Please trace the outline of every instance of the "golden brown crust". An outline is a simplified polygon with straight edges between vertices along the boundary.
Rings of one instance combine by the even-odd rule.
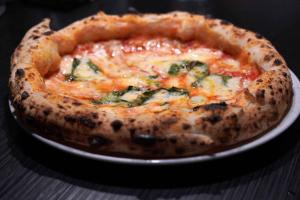
[[[13,54],[11,64],[11,74],[9,82],[12,103],[20,120],[29,128],[49,138],[78,145],[102,153],[120,153],[130,156],[153,157],[172,157],[196,155],[222,147],[235,144],[257,136],[280,122],[290,105],[292,97],[292,83],[286,63],[270,42],[255,33],[238,28],[221,20],[213,19],[208,19],[203,16],[179,12],[174,12],[161,15],[151,14],[114,16],[101,13],[76,22],[61,30],[55,32],[49,29],[49,20],[47,19],[29,30]],[[158,113],[148,113],[136,116],[123,116],[121,108],[105,107],[96,107],[80,100],[48,92],[45,88],[44,77],[54,72],[57,68],[61,55],[72,52],[77,44],[109,39],[129,37],[136,35],[161,35],[185,40],[196,39],[204,41],[211,46],[219,48],[233,55],[245,52],[249,57],[264,72],[231,102],[221,102],[197,107],[187,113],[179,110],[169,110]],[[137,108],[137,113],[143,113],[143,105]]]

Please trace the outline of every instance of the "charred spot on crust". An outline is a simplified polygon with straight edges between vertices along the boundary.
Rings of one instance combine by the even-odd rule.
[[[105,145],[111,144],[112,142],[112,141],[102,136],[92,136],[88,137],[88,142],[91,147],[101,147]]]
[[[227,105],[226,102],[222,102],[218,103],[214,103],[198,106],[194,107],[193,110],[194,111],[196,111],[200,109],[201,108],[205,109],[207,111],[212,110],[210,111],[219,110],[225,110],[227,109]]]
[[[286,79],[288,75],[286,72],[283,72],[282,74]]]
[[[92,113],[92,118],[97,119],[98,119],[98,113]]]
[[[43,35],[48,36],[54,33],[54,31],[47,31],[43,33]]]
[[[264,60],[264,61],[269,62],[273,57],[274,59],[275,55],[271,53],[272,54],[269,54],[265,55]]]
[[[237,114],[233,113],[234,114],[230,115],[230,119],[234,121],[235,122],[237,122],[238,118]]]
[[[195,106],[197,107],[193,107],[193,111],[197,111],[202,107],[200,106]]]
[[[40,36],[38,35],[33,35],[28,38],[30,38],[34,40],[38,39]]]
[[[60,104],[57,104],[58,108],[63,109],[65,109],[65,107]]]
[[[282,64],[282,61],[279,59],[275,59],[273,63],[273,64],[277,66]]]
[[[77,118],[76,120],[76,116],[69,115],[65,115],[64,118],[67,122],[71,122],[72,123],[76,122]]]
[[[123,125],[122,121],[118,120],[115,120],[111,122],[111,127],[113,128],[114,132],[116,132],[120,130]]]
[[[43,110],[43,114],[46,116],[48,116],[52,111],[52,109],[51,108],[47,108]]]
[[[177,117],[172,117],[168,118],[162,121],[162,124],[169,125],[176,123],[178,121]]]
[[[210,122],[212,124],[214,124],[222,120],[222,117],[221,116],[216,114],[213,114],[207,117],[203,118],[203,120]]]
[[[92,120],[87,117],[83,116],[82,116],[78,117],[78,119],[79,123],[87,127],[92,129],[96,127],[96,123],[92,121]]]
[[[217,26],[217,24],[212,22],[213,23],[209,23],[209,27],[212,28],[216,26]]]
[[[270,120],[273,121],[277,120],[279,116],[279,113],[275,111],[271,113],[271,115]]]
[[[131,119],[133,118],[129,119],[130,124],[131,123],[135,122],[135,119]]]
[[[218,109],[223,110],[224,110],[228,107],[227,106],[226,102],[222,102],[218,103],[213,103],[205,105],[202,107],[206,110],[220,110]]]
[[[191,128],[191,125],[186,123],[183,123],[182,125],[182,129],[185,130],[187,130]]]
[[[22,91],[21,97],[21,101],[22,101],[28,98],[29,97],[29,93],[25,91],[23,93]]]
[[[154,136],[149,134],[144,134],[135,133],[131,134],[131,139],[133,143],[145,146],[151,146],[155,144],[157,140],[158,139]]]
[[[74,101],[73,100],[72,105],[77,106],[83,105],[82,104],[82,103],[78,101]]]
[[[256,82],[259,83],[263,82],[263,80],[261,79],[257,79]]]
[[[269,105],[275,106],[276,104],[276,100],[273,98],[272,98],[269,103],[271,104]]]
[[[264,99],[265,95],[265,90],[261,89],[258,89],[256,92],[256,97],[262,99]]]
[[[65,118],[64,119],[68,122],[73,123],[78,122],[82,125],[84,126],[92,129],[96,127],[96,123],[92,121],[92,120],[87,117],[83,116],[75,116],[71,115],[67,115],[63,117]]]
[[[25,75],[25,71],[22,69],[20,68],[16,70],[15,75],[15,76],[19,78],[23,78]]]

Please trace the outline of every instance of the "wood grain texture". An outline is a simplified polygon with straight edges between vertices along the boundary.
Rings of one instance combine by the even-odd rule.
[[[237,156],[212,162],[181,166],[163,167],[141,167],[109,164],[75,157],[42,144],[29,136],[16,124],[9,111],[7,101],[8,95],[7,82],[9,71],[9,57],[27,29],[45,17],[50,16],[53,20],[53,28],[60,28],[77,19],[93,14],[102,9],[110,13],[125,13],[128,6],[133,6],[144,12],[162,12],[177,9],[199,12],[228,20],[238,25],[258,32],[270,39],[287,60],[288,65],[299,77],[300,73],[299,63],[300,29],[300,17],[299,13],[300,1],[295,0],[283,1],[276,0],[254,1],[215,0],[205,1],[152,1],[148,3],[137,1],[111,1],[107,0],[86,4],[71,10],[60,10],[56,8],[48,8],[14,1],[8,4],[4,15],[0,17],[1,42],[0,49],[0,99],[0,199],[43,199],[108,199],[112,200],[140,199],[144,200],[161,199],[207,199],[211,200],[220,199],[300,199],[300,119],[283,134],[276,139],[256,149]]]

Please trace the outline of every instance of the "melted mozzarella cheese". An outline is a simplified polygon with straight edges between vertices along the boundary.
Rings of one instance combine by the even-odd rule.
[[[230,95],[230,93],[234,92],[240,89],[240,79],[239,77],[229,78],[226,82],[223,80],[221,76],[215,75],[210,75],[203,80],[201,84],[204,90],[210,94],[208,95],[214,96],[218,95],[219,96],[223,96]]]
[[[226,85],[228,88],[229,89],[232,91],[236,92],[236,91],[240,90],[241,86],[240,85],[241,78],[239,77],[234,77],[228,80]]]
[[[194,106],[200,105],[205,103],[206,99],[204,96],[194,96],[190,98],[190,103]]]
[[[138,98],[138,96],[142,94],[142,92],[140,91],[130,91],[126,93],[123,95],[122,95],[120,99],[130,102],[133,101]]]
[[[77,66],[75,71],[74,74],[80,80],[103,80],[108,79],[99,71],[100,72],[95,72],[89,67],[87,63],[88,63],[90,59],[87,57],[80,57],[80,64]],[[64,75],[70,74],[72,70],[72,66],[73,58],[72,58],[68,56],[62,59],[60,66],[61,64],[60,72]]]
[[[153,95],[150,99],[145,102],[148,103],[160,103],[160,104],[165,102],[180,101],[184,100],[188,97],[185,95],[178,95],[172,94],[165,90],[160,90],[160,91]]]
[[[197,93],[190,95],[176,95],[171,93],[166,90],[161,90],[148,99],[145,104],[151,103],[178,102],[176,103],[185,102],[192,106],[208,103],[214,98],[214,100],[226,100],[232,98],[236,93],[250,84],[250,80],[235,75],[224,78],[223,73],[230,72],[240,72],[228,74],[245,74],[251,70],[251,65],[247,64],[243,64],[237,59],[233,58],[219,50],[211,49],[200,45],[200,41],[193,41],[194,45],[189,46],[182,42],[165,38],[132,38],[126,41],[118,40],[114,40],[102,42],[91,45],[91,49],[82,48],[82,53],[76,51],[76,55],[64,55],[61,61],[59,74],[64,76],[58,76],[50,77],[46,82],[46,86],[54,91],[58,91],[66,95],[72,95],[77,97],[81,94],[87,98],[101,97],[111,91],[123,90],[129,86],[139,87],[142,91],[130,91],[121,96],[120,99],[130,102],[136,100],[142,92],[150,89],[169,88],[174,87],[184,89],[188,91],[194,88]],[[207,70],[198,66],[191,69],[181,68],[177,74],[169,74],[171,64],[179,64],[183,61],[199,61],[207,64],[209,69]],[[77,81],[64,81],[62,77],[71,73],[72,69],[72,64],[74,57],[80,59],[80,63],[76,68],[74,75],[78,77]],[[87,63],[91,61],[100,69],[96,73]],[[192,84],[197,82],[196,86]]]

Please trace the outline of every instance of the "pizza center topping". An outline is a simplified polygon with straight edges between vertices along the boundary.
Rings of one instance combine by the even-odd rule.
[[[247,87],[251,81],[255,79],[260,73],[257,68],[244,59],[232,57],[219,50],[209,48],[203,45],[198,41],[183,42],[173,39],[159,37],[153,38],[137,37],[124,40],[115,40],[99,42],[94,44],[87,44],[79,45],[71,55],[65,55],[60,64],[60,71],[56,74],[46,79],[46,86],[48,90],[57,92],[61,94],[87,100],[89,103],[100,106],[111,106],[134,107],[149,104],[163,106],[167,104],[172,105],[179,105],[191,108],[202,104],[230,100],[240,91]]]

